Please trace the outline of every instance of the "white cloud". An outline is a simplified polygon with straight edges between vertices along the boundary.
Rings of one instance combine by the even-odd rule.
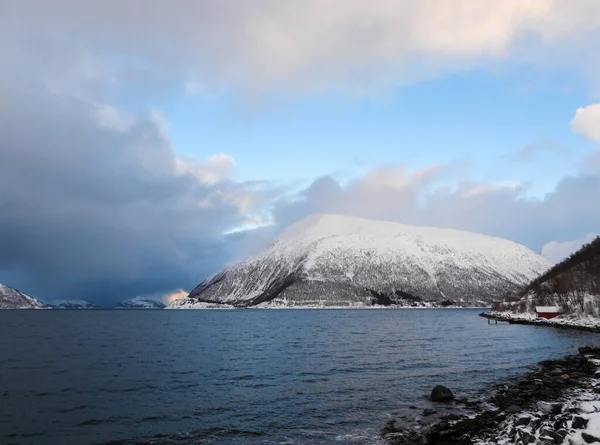
[[[189,292],[181,289],[177,289],[177,290],[164,294],[161,298],[162,302],[167,305],[178,299],[183,298],[188,296]]]
[[[542,198],[529,198],[527,184],[509,181],[496,183],[474,182],[459,182],[457,186],[444,185],[449,166],[432,168],[428,175],[408,173],[403,166],[389,166],[382,169],[376,169],[346,185],[341,184],[330,177],[319,178],[299,195],[279,200],[274,207],[274,219],[277,227],[285,227],[312,213],[335,213],[412,224],[453,228],[481,233],[513,240],[524,244],[537,251],[550,240],[576,238],[582,233],[593,232],[600,224],[600,208],[595,204],[600,194],[600,175],[594,174],[563,178],[553,191]],[[396,182],[390,180],[394,171],[400,180]]]
[[[575,115],[570,124],[573,131],[593,141],[600,143],[600,103],[595,103],[584,107],[578,108]]]
[[[573,253],[580,249],[583,245],[589,243],[599,235],[594,233],[590,233],[580,238],[572,241],[561,242],[553,241],[543,246],[541,252],[542,256],[556,264]]]
[[[107,104],[99,104],[97,110],[97,117],[99,125],[105,128],[121,133],[125,133],[131,129],[136,122],[135,117],[121,112]]]
[[[195,158],[182,156],[176,157],[176,167],[179,172],[183,174],[191,174],[201,182],[205,184],[213,184],[220,181],[231,179],[235,169],[235,161],[231,156],[221,153],[212,155],[205,163],[198,162]]]
[[[521,48],[531,48],[531,54],[554,56],[556,42],[577,46],[591,39],[575,38],[600,27],[600,4],[595,0],[402,0],[289,0],[284,2],[269,0],[244,0],[147,2],[123,9],[122,1],[83,2],[76,0],[8,0],[0,18],[0,63],[12,68],[38,64],[43,74],[58,79],[66,75],[69,82],[76,77],[84,82],[117,84],[133,82],[150,86],[156,76],[172,79],[175,75],[190,93],[231,86],[249,90],[294,86],[296,91],[342,90],[353,93],[414,80],[495,59],[509,57]],[[22,54],[33,54],[37,60],[27,60]]]

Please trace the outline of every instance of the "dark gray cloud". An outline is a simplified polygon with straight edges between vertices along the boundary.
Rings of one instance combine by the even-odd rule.
[[[50,92],[40,84],[4,81],[0,87],[0,235],[0,280],[41,298],[82,298],[106,304],[141,294],[164,292],[178,288],[191,288],[202,277],[216,270],[233,255],[231,243],[222,236],[223,231],[244,223],[246,216],[263,198],[262,185],[233,183],[230,179],[207,175],[212,165],[200,165],[189,159],[177,159],[158,116],[122,116],[113,110],[111,119],[106,119],[105,107],[68,95]],[[216,174],[221,170],[214,165]]]

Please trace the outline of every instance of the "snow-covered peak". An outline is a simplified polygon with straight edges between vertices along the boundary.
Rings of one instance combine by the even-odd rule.
[[[52,308],[57,309],[100,309],[101,307],[92,303],[82,300],[54,300],[48,303]]]
[[[276,236],[273,244],[300,242],[306,244],[331,238],[343,238],[351,244],[358,239],[376,240],[380,243],[384,243],[386,239],[403,238],[412,238],[416,241],[421,240],[426,241],[430,244],[451,243],[465,247],[478,245],[482,243],[499,243],[511,248],[515,246],[525,247],[508,240],[460,230],[422,226],[415,226],[394,222],[372,220],[357,217],[333,214],[313,214],[285,229]]]
[[[0,283],[0,309],[41,309],[46,307],[46,306],[34,298],[8,286],[4,284]]]
[[[474,263],[493,264],[510,275],[517,272],[538,274],[551,267],[551,263],[526,247],[512,241],[471,232],[432,227],[421,227],[392,222],[377,221],[356,217],[327,214],[315,214],[307,217],[281,232],[269,247],[257,256],[288,255],[292,252],[304,251],[308,256],[307,262],[310,267],[313,262],[325,252],[355,250],[377,252],[378,256],[388,257],[400,254],[405,257],[410,257],[424,265],[432,259],[437,263],[441,260],[450,261],[457,267],[470,266]],[[518,259],[525,270],[515,272],[514,263]]]
[[[165,303],[148,298],[138,296],[132,299],[122,301],[115,306],[115,309],[162,309],[165,307]]]
[[[317,214],[308,217],[282,231],[268,247],[261,252],[236,264],[232,264],[194,289],[189,298],[202,302],[248,306],[281,300],[293,305],[395,304],[398,300],[421,301],[446,301],[459,302],[490,301],[529,282],[552,265],[547,260],[525,247],[511,241],[457,230],[415,226],[337,215]]]

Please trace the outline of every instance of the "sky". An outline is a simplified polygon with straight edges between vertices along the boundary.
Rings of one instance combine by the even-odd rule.
[[[78,0],[4,0],[0,8],[0,281],[43,300],[82,299],[106,305],[139,295],[169,300],[184,294],[212,273],[267,243],[277,231],[315,212],[344,214],[411,224],[456,228],[514,240],[556,262],[600,233],[600,60],[596,52],[600,36],[600,4],[595,0],[293,0],[182,0],[82,2]]]

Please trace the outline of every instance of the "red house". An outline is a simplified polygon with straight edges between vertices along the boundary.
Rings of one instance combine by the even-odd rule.
[[[535,308],[538,316],[540,318],[550,319],[555,317],[561,314],[562,312],[560,307],[556,306],[538,306]]]

